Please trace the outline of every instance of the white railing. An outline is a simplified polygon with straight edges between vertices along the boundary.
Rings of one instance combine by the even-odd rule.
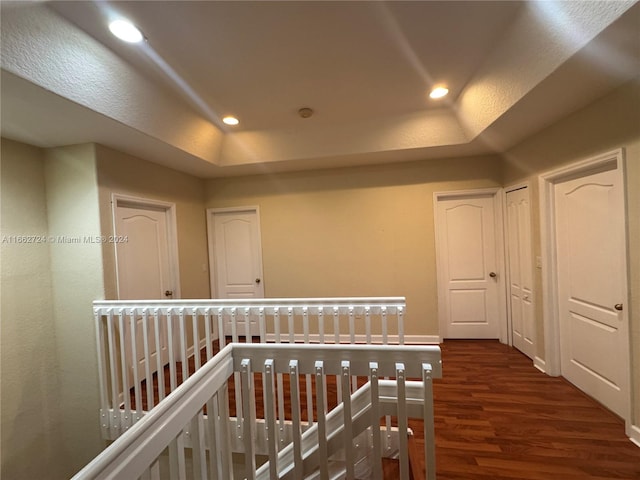
[[[399,458],[401,480],[410,479],[407,442],[408,418],[424,418],[426,479],[435,479],[432,379],[442,376],[439,346],[308,345],[232,343],[226,346],[75,476],[73,480],[104,479],[231,479],[340,478],[354,479],[362,460],[369,459],[368,471],[373,479],[381,479],[383,450],[380,420],[386,415],[397,417],[400,443]],[[290,427],[286,433],[279,425],[277,374],[289,379]],[[235,432],[229,429],[229,383],[238,373],[242,396],[238,420],[242,426]],[[302,422],[301,379],[305,375],[313,376],[315,391],[313,398],[315,422]],[[326,408],[327,376],[335,377],[342,386],[342,402],[334,408]],[[242,439],[243,472],[234,471],[232,452],[235,435]],[[351,394],[351,380],[354,375],[368,378],[363,387]],[[263,398],[256,394],[256,380],[262,386]],[[259,467],[260,454],[267,454],[268,460]],[[288,436],[285,447],[281,447],[283,434]],[[256,413],[260,408],[265,412],[261,420]],[[408,381],[410,377],[422,379],[416,382]]]
[[[403,319],[405,308],[404,297],[384,298],[272,299],[125,301],[94,301],[94,311],[97,334],[102,436],[107,439],[113,440],[130,428],[148,411],[209,360],[229,342],[326,344],[333,343],[404,344]],[[310,373],[305,379],[307,400],[307,418],[313,418],[310,408],[313,377]],[[241,411],[242,394],[239,389],[240,373],[235,372],[235,411]],[[283,398],[277,397],[278,421],[284,422]],[[282,394],[283,374],[277,374],[278,396]],[[343,384],[340,380],[337,384],[336,400],[341,401]],[[350,391],[355,391],[357,379],[352,377]],[[387,441],[388,454],[395,449],[391,442]],[[233,428],[240,429],[243,423],[240,419]]]

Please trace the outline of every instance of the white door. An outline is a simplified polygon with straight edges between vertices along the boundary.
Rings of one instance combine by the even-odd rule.
[[[155,299],[172,298],[174,289],[171,271],[166,211],[162,209],[145,208],[119,205],[116,209],[116,235],[128,240],[116,243],[118,278],[118,292],[120,300],[133,299]]]
[[[555,211],[557,250],[558,300],[560,326],[561,372],[564,377],[622,417],[627,416],[628,400],[628,351],[629,347],[628,318],[625,308],[626,284],[624,199],[621,177],[615,169],[555,183]]]
[[[208,209],[208,219],[210,239],[210,254],[213,259],[213,263],[211,267],[212,283],[212,291],[216,293],[217,298],[264,298],[264,283],[262,279],[262,259],[260,226],[258,208],[248,207],[244,209]],[[256,322],[251,320],[251,334],[255,335],[259,334],[259,328]],[[238,324],[238,333],[243,335],[246,333],[244,324]],[[224,332],[229,335],[230,330]]]
[[[118,297],[122,300],[140,300],[173,298],[177,292],[174,283],[171,246],[169,231],[169,213],[167,209],[150,205],[132,204],[115,198],[114,202],[115,232],[116,236],[124,241],[116,243],[116,255],[118,286]],[[135,338],[137,358],[133,361],[130,346],[132,333],[129,325],[125,325],[126,359],[131,369],[136,364],[139,378],[143,380],[145,371],[144,340],[142,316],[136,317]],[[148,327],[150,372],[157,371],[157,359],[158,351],[156,347],[154,321],[148,321]],[[162,321],[160,335],[160,353],[163,366],[168,361],[166,322]]]
[[[533,275],[531,241],[531,226],[529,188],[526,187],[507,192],[506,196],[507,230],[507,245],[509,280],[508,291],[510,305],[513,346],[533,359],[535,354],[534,348],[535,320],[533,301]]]
[[[442,197],[437,200],[436,223],[439,303],[438,301],[441,334],[442,338],[499,338],[500,331],[497,248],[495,229],[494,194],[471,194],[451,197]]]

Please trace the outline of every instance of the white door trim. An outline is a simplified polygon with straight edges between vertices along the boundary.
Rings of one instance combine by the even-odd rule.
[[[181,294],[179,268],[178,239],[177,232],[177,224],[176,207],[175,203],[132,196],[113,192],[111,196],[113,231],[117,235],[116,216],[116,209],[119,207],[152,208],[164,210],[167,217],[167,227],[169,259],[170,269],[173,288],[172,299],[181,299]],[[116,275],[116,291],[119,299],[120,297],[120,291],[118,265],[116,243],[113,243]]]
[[[505,246],[504,251],[505,273],[506,307],[508,338],[508,345],[513,347],[512,321],[511,303],[509,300],[509,289],[511,284],[510,271],[508,267],[508,252],[506,246],[507,224],[507,199],[506,194],[510,192],[526,188],[529,192],[529,197],[531,200],[532,194],[532,186],[530,181],[523,182],[508,186],[503,189],[504,192],[502,205],[503,219],[503,226],[504,242]],[[530,231],[534,233],[533,218],[533,213],[531,210],[530,215]],[[534,349],[535,351],[536,340],[536,336],[534,331]],[[531,255],[533,256],[534,252],[532,250]],[[535,298],[534,300],[534,310],[535,308]]]
[[[626,204],[626,188],[624,170],[624,150],[620,148],[577,162],[549,171],[539,175],[540,226],[541,232],[543,314],[545,346],[545,363],[546,373],[553,376],[561,375],[560,323],[559,318],[558,278],[555,206],[555,185],[560,182],[607,170],[615,170],[623,189],[623,197]],[[630,358],[630,350],[620,353],[625,357],[624,362],[627,367],[626,377],[629,385],[631,385]],[[629,306],[628,278],[624,285],[623,297]],[[626,249],[621,260],[624,272],[628,276]],[[628,409],[625,419],[628,423],[631,416],[631,398],[629,398]],[[625,220],[625,237],[628,238],[627,225]]]
[[[493,195],[494,199],[496,251],[496,256],[498,279],[498,286],[499,338],[501,343],[508,343],[508,333],[506,303],[507,303],[505,276],[505,246],[503,228],[503,206],[505,201],[503,188],[498,187],[462,190],[434,192],[433,199],[435,226],[439,225],[438,201],[445,199],[475,195]],[[436,258],[438,305],[444,305],[446,300],[445,280],[441,277],[444,270],[441,261],[436,230]],[[441,338],[447,321],[443,308],[438,307],[438,316],[439,334]]]
[[[217,286],[216,278],[215,259],[215,246],[214,223],[212,220],[214,214],[221,213],[255,212],[258,220],[258,234],[261,243],[262,236],[261,232],[260,211],[259,206],[254,205],[250,206],[231,207],[217,208],[208,208],[206,210],[208,245],[209,266],[210,288],[212,298],[220,298]],[[263,266],[261,261],[260,266],[260,277],[264,283]]]

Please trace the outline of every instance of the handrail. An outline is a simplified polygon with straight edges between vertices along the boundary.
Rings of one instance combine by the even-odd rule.
[[[204,404],[211,393],[217,391],[226,384],[229,377],[233,372],[233,352],[234,344],[229,344],[184,383],[179,386],[162,402],[151,411],[74,476],[71,480],[92,479],[138,478],[151,463],[166,447],[170,439],[176,436],[182,428]]]
[[[252,308],[269,307],[269,308],[293,306],[298,307],[312,306],[314,307],[323,306],[327,308],[334,306],[344,307],[353,306],[383,306],[402,309],[406,307],[405,297],[328,297],[326,298],[264,298],[222,299],[193,299],[159,300],[99,300],[93,302],[94,309],[127,308],[146,308],[151,309],[158,308],[162,309],[173,308],[227,308],[248,306]]]
[[[113,440],[127,430],[165,397],[165,392],[173,389],[202,365],[201,352],[207,361],[228,342],[292,343],[307,344],[353,343],[404,344],[403,318],[406,307],[404,297],[335,297],[330,298],[199,299],[95,301],[93,305],[96,328],[102,435],[106,439]],[[237,411],[241,403],[241,396],[236,391]],[[337,394],[340,398],[342,385],[338,384]],[[313,380],[309,377],[305,380],[309,386]],[[355,378],[350,389],[356,389]],[[282,382],[280,377],[276,379],[279,386]]]
[[[199,461],[200,475],[204,478],[201,470],[207,468],[206,457],[203,453],[205,436],[211,440],[219,439],[218,449],[229,448],[224,429],[227,421],[224,410],[228,401],[225,394],[227,381],[236,371],[241,371],[243,393],[247,399],[253,380],[253,371],[268,375],[295,371],[295,375],[322,371],[328,374],[367,375],[374,384],[375,392],[379,389],[378,375],[397,376],[398,414],[406,416],[408,410],[401,400],[406,398],[404,379],[406,375],[423,377],[427,369],[433,377],[441,376],[440,353],[438,346],[410,346],[384,347],[364,345],[305,345],[286,344],[274,345],[231,343],[206,363],[159,404],[76,475],[73,480],[126,478],[131,479],[138,478],[148,471],[168,445],[172,451],[183,436],[182,432],[190,425],[194,428],[191,440],[195,468]],[[244,415],[247,431],[246,442],[252,443],[255,413]],[[352,395],[347,393],[344,410],[350,409]],[[430,396],[430,384],[424,381],[425,397]],[[224,428],[221,434],[212,431],[218,423]],[[390,389],[384,382],[381,390],[387,397]],[[302,432],[298,421],[296,436],[300,441]],[[222,471],[222,478],[231,478],[233,473]],[[380,398],[372,395],[371,402],[378,405]],[[425,443],[432,443],[432,435],[428,438],[425,432]],[[274,443],[275,428],[268,440]],[[251,403],[247,400],[243,406],[252,409]],[[255,478],[254,472],[247,472],[248,478]],[[207,408],[207,418],[202,414],[205,404]],[[213,454],[221,454],[209,444]],[[268,416],[266,421],[273,425],[273,418]],[[219,403],[215,405],[212,400],[215,395]],[[248,445],[246,456],[253,451]],[[216,405],[223,409],[216,414]],[[425,398],[424,411],[428,402]]]

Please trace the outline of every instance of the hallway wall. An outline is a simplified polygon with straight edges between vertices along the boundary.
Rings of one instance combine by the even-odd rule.
[[[206,207],[223,207],[259,205],[261,218],[265,295],[271,297],[363,296],[407,296],[406,334],[411,335],[438,335],[436,273],[433,192],[499,186],[501,181],[500,158],[495,156],[433,160],[352,168],[215,179],[206,183]]]
[[[626,188],[629,266],[629,280],[630,302],[629,308],[632,355],[632,387],[634,395],[634,425],[640,424],[640,77],[599,100],[528,139],[507,152],[504,159],[504,186],[529,180],[533,188],[532,198],[534,225],[534,256],[541,255],[539,203],[537,179],[540,173],[621,147],[625,149],[626,161]],[[544,359],[544,340],[541,289],[541,271],[536,268],[537,355]]]

